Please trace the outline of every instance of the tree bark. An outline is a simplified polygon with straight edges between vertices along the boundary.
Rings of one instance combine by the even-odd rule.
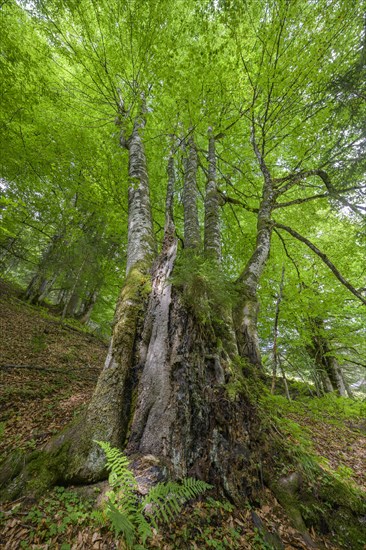
[[[284,278],[285,268],[283,265],[282,269],[281,280],[279,290],[276,301],[275,317],[273,335],[272,357],[273,367],[273,371],[271,389],[271,393],[274,394],[277,374],[280,361],[278,350],[278,324],[279,320],[280,306],[282,299],[283,290],[284,284]],[[282,368],[282,372],[286,390],[288,395],[288,389],[287,382]]]
[[[257,294],[258,285],[270,252],[272,229],[272,222],[271,218],[275,197],[271,176],[255,141],[254,131],[252,137],[253,148],[263,175],[262,199],[258,210],[256,243],[255,248],[251,256],[238,280],[237,286],[238,290],[238,301],[234,313],[234,323],[236,329],[239,353],[259,369],[261,368],[261,359],[257,327],[257,322],[259,306]]]
[[[321,377],[323,388],[325,393],[329,393],[335,391],[341,396],[346,396],[346,388],[344,382],[343,374],[337,360],[332,353],[330,346],[324,334],[324,322],[321,318],[310,319],[310,325],[312,345],[308,349],[313,356]]]
[[[221,260],[221,236],[220,227],[219,204],[219,196],[217,188],[216,169],[215,139],[211,128],[210,127],[208,133],[209,139],[208,164],[209,164],[205,198],[205,210],[204,233],[204,249],[206,256],[214,261],[215,263],[220,264]]]
[[[145,125],[144,112],[135,121],[133,131],[126,145],[129,153],[129,179],[128,202],[128,233],[127,262],[126,273],[128,274],[132,267],[141,262],[147,262],[151,263],[156,254],[156,250],[151,211],[149,183],[146,159],[144,147],[140,133],[143,129]]]
[[[77,315],[77,319],[78,319],[80,323],[85,324],[89,321],[99,294],[100,286],[102,286],[98,284],[93,291],[89,292],[87,296],[84,300],[81,308]]]
[[[184,163],[184,177],[183,196],[184,218],[184,246],[189,249],[199,248],[201,241],[197,202],[197,179],[198,159],[193,137],[191,134],[186,149],[188,153]]]

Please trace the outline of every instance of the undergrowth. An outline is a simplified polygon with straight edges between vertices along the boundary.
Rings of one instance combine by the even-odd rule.
[[[37,504],[29,508],[27,512],[19,512],[21,504],[14,505],[11,511],[11,517],[17,518],[18,513],[23,514],[22,523],[24,527],[28,527],[27,539],[21,540],[18,547],[24,549],[39,548],[49,544],[51,548],[55,540],[67,539],[72,531],[81,529],[87,526],[97,528],[103,524],[103,517],[101,512],[92,509],[91,503],[80,498],[78,494],[63,487],[55,487],[51,492],[43,497]],[[60,550],[70,550],[71,546],[65,542],[60,545]]]
[[[302,396],[298,399],[289,401],[282,395],[271,395],[268,391],[264,397],[262,402],[268,409],[277,410],[283,413],[288,412],[297,412],[302,413],[307,412],[311,413],[313,417],[323,421],[325,416],[326,418],[341,423],[345,420],[362,417],[366,417],[366,400],[353,400],[346,397],[340,397],[332,393],[327,394],[322,397],[318,397]]]
[[[280,490],[285,508],[287,498],[289,506],[298,508],[308,527],[325,528],[332,532],[336,541],[346,548],[361,548],[362,528],[359,518],[366,513],[364,494],[352,478],[353,470],[347,465],[332,466],[329,459],[317,453],[314,445],[311,425],[319,421],[326,431],[327,424],[344,429],[345,422],[361,418],[365,411],[365,403],[329,395],[319,398],[311,398],[304,396],[297,400],[289,401],[284,396],[272,395],[265,389],[260,400],[261,417],[270,430],[274,453],[270,459],[277,479],[285,479],[294,472],[300,474],[301,481],[296,493],[285,494],[286,490]],[[307,419],[305,426],[297,422],[297,418]],[[276,488],[276,482],[272,487]]]
[[[267,388],[263,388],[263,393],[260,399],[263,421],[275,428],[278,432],[287,436],[287,446],[291,453],[301,459],[305,466],[309,459],[326,466],[327,460],[315,452],[312,439],[311,430],[308,426],[301,425],[288,416],[292,414],[315,421],[325,422],[340,427],[344,427],[346,421],[357,420],[366,416],[366,402],[353,400],[329,394],[319,398],[304,396],[296,400],[290,401],[281,395],[271,395]]]
[[[183,504],[189,500],[197,497],[207,490],[213,487],[203,481],[190,478],[183,479],[182,484],[171,481],[159,483],[151,488],[146,496],[139,498],[137,491],[137,481],[133,473],[129,468],[129,462],[127,458],[122,452],[105,442],[97,442],[105,453],[107,461],[107,468],[110,472],[109,480],[112,490],[107,493],[108,499],[105,510],[106,516],[110,521],[117,535],[121,534],[124,538],[128,548],[139,550],[145,548],[146,541],[153,536],[153,529],[158,530],[159,523],[168,523],[181,511]]]

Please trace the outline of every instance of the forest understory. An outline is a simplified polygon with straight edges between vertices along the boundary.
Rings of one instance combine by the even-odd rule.
[[[82,325],[63,320],[52,313],[52,307],[34,307],[21,300],[21,289],[1,280],[1,347],[0,351],[1,391],[0,443],[1,461],[15,450],[28,453],[44,445],[82,410],[89,401],[106,353],[106,342],[96,337]],[[286,400],[282,381],[278,379],[276,394],[264,400],[264,407],[283,434],[287,435],[287,443],[297,451],[314,456],[323,468],[351,487],[366,492],[366,478],[364,466],[366,459],[366,403],[357,404],[346,398],[325,397],[317,398],[311,397],[307,385],[297,382],[288,382],[292,401]],[[177,549],[213,548],[260,549],[282,548],[287,549],[310,548],[309,544],[292,524],[287,513],[270,490],[263,485],[259,498],[240,509],[212,492],[188,503],[176,520],[156,531],[146,548]],[[56,487],[37,500],[23,497],[1,505],[1,524],[0,547],[9,550],[19,549],[100,550],[125,548],[123,540],[115,536],[110,524],[101,525],[101,519],[95,511],[107,489],[108,481],[89,486]],[[324,525],[318,529],[310,528],[311,539],[315,548],[362,548],[361,543],[350,546],[339,545]]]

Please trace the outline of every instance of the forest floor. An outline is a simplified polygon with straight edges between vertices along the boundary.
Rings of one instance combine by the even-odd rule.
[[[31,451],[44,444],[79,412],[89,400],[107,352],[107,344],[75,322],[63,322],[49,309],[29,306],[20,299],[20,290],[0,280],[0,461],[15,449]],[[270,491],[264,490],[260,506],[237,510],[228,502],[216,500],[209,496],[188,505],[175,521],[154,535],[148,547],[168,550],[209,548],[224,549],[261,549],[282,548],[289,550],[307,547],[301,535],[291,526],[285,513]],[[361,415],[359,403],[356,407],[348,400],[326,400],[300,396],[289,403],[281,394],[270,398],[265,406],[275,409],[283,432],[287,432],[289,441],[318,456],[322,466],[366,492],[366,414]],[[19,548],[57,550],[104,550],[124,547],[111,530],[100,524],[100,516],[91,514],[92,504],[85,500],[77,488],[57,488],[37,502],[19,500],[2,506],[0,513],[0,548],[14,550]],[[326,537],[310,532],[319,548],[338,548],[330,535]],[[299,385],[294,384],[293,391],[298,393]]]

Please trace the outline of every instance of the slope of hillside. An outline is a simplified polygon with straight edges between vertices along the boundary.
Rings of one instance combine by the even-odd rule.
[[[64,323],[45,308],[37,308],[30,306],[21,300],[19,292],[12,286],[0,280],[0,448],[0,458],[9,451],[15,449],[31,449],[46,442],[50,437],[70,420],[77,410],[87,402],[91,395],[107,352],[107,344],[89,333],[83,332],[83,328]]]

